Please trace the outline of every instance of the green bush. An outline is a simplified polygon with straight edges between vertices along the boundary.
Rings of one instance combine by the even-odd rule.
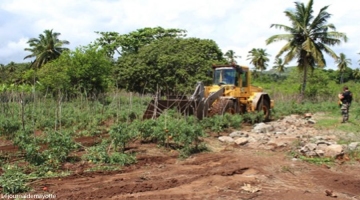
[[[134,138],[134,135],[136,130],[132,128],[133,127],[128,124],[123,122],[113,126],[109,132],[109,134],[112,140],[115,147],[116,148],[120,147],[122,152],[124,152],[126,146],[130,140]]]
[[[95,163],[110,163],[110,157],[107,152],[108,152],[109,141],[105,140],[103,140],[100,144],[86,148],[86,154],[85,154],[81,157],[85,160]]]
[[[42,153],[40,152],[41,146],[43,142],[42,140],[34,136],[33,131],[29,129],[25,129],[27,130],[21,130],[17,132],[16,131],[15,137],[13,141],[14,145],[18,146],[20,150],[24,151],[25,155],[25,160],[32,164],[36,165],[40,165],[44,163],[46,159]]]
[[[60,165],[59,164],[66,160],[70,152],[76,148],[77,148],[77,146],[73,140],[71,136],[71,132],[65,132],[50,131],[46,132],[46,137],[45,142],[47,145],[47,149],[42,152],[43,156],[46,160],[46,164],[52,166],[50,167],[56,168]]]
[[[103,140],[103,142],[95,146],[93,146],[86,149],[87,153],[83,155],[83,159],[84,159],[93,163],[100,163],[117,164],[122,166],[132,164],[136,162],[136,156],[118,152],[112,152],[112,153],[109,151],[111,146],[108,140]]]
[[[12,165],[6,165],[4,166],[3,167],[3,173],[0,177],[0,182],[2,189],[3,187],[2,193],[5,194],[13,194],[25,192],[29,191],[30,189],[27,185],[27,175],[23,173],[23,171],[18,166]]]
[[[21,128],[21,124],[20,121],[3,117],[0,117],[0,136],[4,135],[5,136],[8,138],[12,138],[17,131]]]
[[[117,164],[122,166],[129,165],[135,163],[136,163],[136,157],[134,155],[124,154],[126,153],[113,152],[110,156],[110,164]]]

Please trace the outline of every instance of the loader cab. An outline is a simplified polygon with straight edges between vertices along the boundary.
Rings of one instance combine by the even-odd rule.
[[[238,81],[239,75],[236,69],[237,68],[229,67],[220,67],[214,69],[214,73],[213,84],[216,85],[238,85]]]
[[[250,78],[251,74],[250,76],[250,70],[249,72],[248,68],[243,68],[242,71],[241,76],[240,74],[241,78],[241,87],[244,88],[249,86]]]

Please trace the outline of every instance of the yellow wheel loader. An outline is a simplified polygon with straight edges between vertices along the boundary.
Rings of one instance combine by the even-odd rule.
[[[213,84],[209,86],[204,86],[203,82],[198,82],[194,92],[190,97],[182,96],[170,96],[165,99],[156,96],[149,104],[143,116],[143,119],[158,118],[166,109],[175,109],[185,115],[196,115],[198,119],[202,119],[205,117],[210,117],[214,115],[222,115],[226,113],[237,114],[242,114],[248,112],[253,112],[255,111],[264,113],[264,120],[267,121],[270,119],[270,110],[274,107],[274,103],[268,94],[264,92],[262,88],[253,86],[251,84],[251,74],[248,67],[232,64],[230,65],[213,65]]]

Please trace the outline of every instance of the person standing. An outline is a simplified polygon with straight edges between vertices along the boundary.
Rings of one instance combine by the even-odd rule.
[[[347,86],[346,85],[343,89],[343,93],[341,93],[339,94],[339,98],[341,102],[341,107],[340,105],[342,116],[343,116],[342,123],[344,123],[349,120],[349,110],[352,100],[352,94],[349,90]]]

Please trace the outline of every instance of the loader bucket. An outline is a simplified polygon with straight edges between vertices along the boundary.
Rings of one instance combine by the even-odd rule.
[[[143,119],[149,119],[154,118],[152,119],[159,117],[165,110],[170,109],[175,109],[180,113],[187,116],[190,115],[197,115],[196,112],[199,106],[197,101],[187,99],[186,97],[182,97],[184,98],[175,99],[171,99],[161,100],[155,99],[151,100],[143,116]]]

